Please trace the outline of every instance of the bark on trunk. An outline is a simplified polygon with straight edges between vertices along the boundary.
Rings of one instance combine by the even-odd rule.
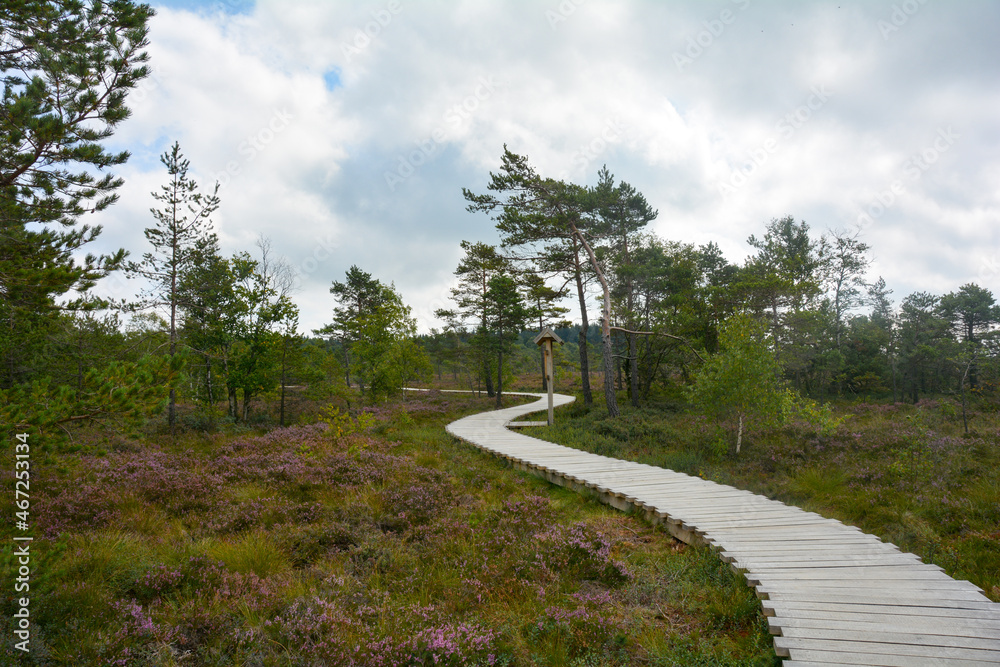
[[[630,394],[633,407],[639,407],[639,387],[638,364],[637,359],[638,355],[636,335],[630,334],[628,338],[630,381]]]
[[[613,351],[611,343],[610,306],[610,288],[593,250],[583,237],[582,233],[571,222],[571,229],[585,251],[601,284],[603,292],[602,343],[605,396],[606,403],[610,416],[618,417],[620,413],[617,403],[614,387],[613,364]]]
[[[589,324],[587,315],[586,298],[583,284],[581,264],[579,258],[579,248],[575,236],[573,242],[575,269],[575,276],[581,312],[581,325],[579,339],[579,348],[582,390],[585,405],[592,405],[593,401],[590,379],[588,345],[587,338],[589,330]]]
[[[496,409],[502,409],[502,367],[503,359],[502,346],[498,353],[498,373],[497,380],[496,403]]]
[[[482,374],[484,378],[487,393],[488,397],[494,397],[496,393],[494,389],[492,378],[492,372],[488,365],[490,364],[484,362]]]
[[[611,417],[618,417],[620,413],[617,403],[614,382],[613,353],[611,340],[610,328],[606,318],[602,320],[602,342],[604,378],[604,389],[607,408]]]
[[[744,414],[740,413],[738,419],[738,429],[736,447],[736,451],[737,455],[740,452],[742,439],[743,427],[743,415]]]

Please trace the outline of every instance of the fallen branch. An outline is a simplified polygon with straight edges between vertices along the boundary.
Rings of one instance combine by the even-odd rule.
[[[627,334],[642,335],[657,335],[677,340],[683,343],[703,362],[706,361],[694,347],[685,339],[678,336],[660,332],[646,332],[629,330],[622,327],[613,326],[609,328],[614,331],[619,331]]]

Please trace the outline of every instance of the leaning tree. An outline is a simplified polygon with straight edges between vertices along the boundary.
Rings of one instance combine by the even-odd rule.
[[[599,194],[585,187],[541,176],[529,165],[526,157],[510,152],[505,145],[500,173],[492,174],[488,189],[491,193],[479,195],[463,188],[469,211],[493,213],[505,246],[525,246],[542,248],[556,244],[577,244],[584,250],[603,292],[602,343],[605,397],[609,414],[614,417],[620,415],[614,387],[610,308],[611,300],[610,287],[605,271],[594,250],[594,238],[605,230],[598,215],[601,202]]]

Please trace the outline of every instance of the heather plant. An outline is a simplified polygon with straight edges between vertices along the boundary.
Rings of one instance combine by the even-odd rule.
[[[680,618],[706,656],[741,652],[772,656],[766,628],[719,623],[709,601],[733,598],[684,563],[701,557],[641,522],[510,468],[443,433],[443,425],[463,414],[484,409],[488,400],[430,393],[367,409],[375,426],[365,431],[336,434],[324,423],[275,429],[259,434],[243,432],[119,447],[105,453],[85,452],[44,464],[33,514],[38,558],[37,664],[124,665],[221,664],[300,665],[421,665],[632,664],[684,639],[672,636]],[[10,472],[0,470],[0,482],[11,483]]]

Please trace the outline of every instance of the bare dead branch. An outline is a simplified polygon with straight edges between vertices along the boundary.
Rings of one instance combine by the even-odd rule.
[[[706,361],[695,348],[684,338],[674,335],[665,333],[652,331],[648,332],[636,331],[629,330],[621,327],[613,326],[612,325],[611,330],[618,331],[628,334],[641,335],[655,335],[670,338],[681,342],[685,345],[703,362]]]

